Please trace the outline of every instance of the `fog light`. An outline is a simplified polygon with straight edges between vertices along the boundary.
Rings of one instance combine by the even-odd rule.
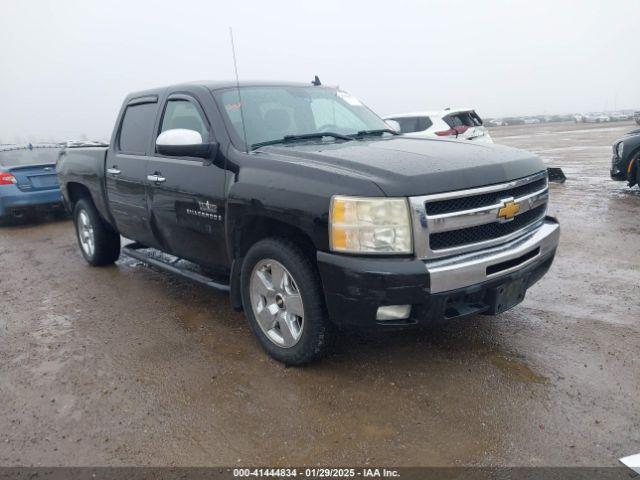
[[[410,314],[411,310],[411,305],[393,305],[389,306],[381,306],[377,309],[376,320],[399,320],[408,318]]]

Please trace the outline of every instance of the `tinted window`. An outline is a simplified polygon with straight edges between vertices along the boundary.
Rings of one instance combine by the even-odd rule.
[[[126,153],[145,154],[151,139],[156,110],[156,103],[146,103],[144,104],[132,105],[127,107],[122,121],[119,139],[119,149]]]
[[[464,123],[460,115],[449,115],[443,118],[445,121],[451,128],[463,126],[465,124]]]
[[[479,116],[473,112],[462,112],[448,115],[443,118],[448,125],[452,128],[456,127],[465,126],[470,127],[482,125],[482,122]]]
[[[400,133],[404,133],[419,132],[426,130],[432,126],[432,120],[427,116],[420,116],[418,117],[405,117],[391,118],[391,120],[397,121],[400,126]]]
[[[25,148],[16,149],[12,150],[0,151],[0,165],[5,166],[29,165],[42,164],[52,164],[56,163],[57,157],[60,151],[60,147],[41,147],[35,146],[31,149]]]
[[[203,141],[207,142],[208,136],[208,129],[205,122],[194,104],[189,101],[180,99],[169,100],[166,107],[161,127],[160,133],[170,129],[175,129],[179,128],[197,131],[201,134]]]

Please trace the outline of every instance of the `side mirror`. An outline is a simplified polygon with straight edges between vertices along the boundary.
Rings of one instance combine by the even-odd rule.
[[[218,143],[204,143],[201,134],[194,130],[177,128],[179,129],[170,129],[163,132],[156,138],[156,152],[162,155],[207,158],[213,158],[217,151]]]
[[[389,128],[399,133],[401,133],[401,128],[399,122],[395,121],[396,120],[387,119],[385,122]]]

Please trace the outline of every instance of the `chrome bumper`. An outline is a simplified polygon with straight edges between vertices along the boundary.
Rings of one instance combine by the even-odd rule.
[[[436,260],[424,261],[430,277],[430,293],[438,293],[479,284],[518,270],[547,258],[554,253],[558,245],[560,230],[559,224],[551,217],[546,217],[543,222],[537,228],[514,240],[498,246],[474,252]]]

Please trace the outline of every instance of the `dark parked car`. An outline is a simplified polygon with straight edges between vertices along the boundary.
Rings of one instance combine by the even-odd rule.
[[[127,254],[229,293],[233,307],[243,309],[262,347],[276,359],[289,364],[301,364],[319,358],[342,327],[397,329],[474,314],[499,314],[521,302],[527,289],[542,277],[552,263],[560,235],[557,220],[547,216],[548,188],[546,169],[539,158],[528,152],[490,144],[399,136],[355,97],[334,88],[291,83],[250,83],[221,82],[185,84],[132,94],[124,100],[109,147],[69,148],[58,163],[58,174],[66,203],[73,212],[81,254],[92,265],[112,264],[121,253],[120,234],[138,243],[124,247]],[[176,257],[170,260],[155,254],[157,249]]]
[[[612,145],[613,151],[612,162],[610,172],[611,178],[618,181],[628,181],[629,187],[639,183],[638,177],[639,173],[638,163],[640,162],[640,129],[629,132],[621,138],[616,140]]]
[[[0,220],[4,221],[10,218],[19,218],[37,211],[52,210],[58,210],[63,211],[62,198],[55,172],[55,165],[61,145],[55,144],[29,144],[27,145],[0,145]]]

